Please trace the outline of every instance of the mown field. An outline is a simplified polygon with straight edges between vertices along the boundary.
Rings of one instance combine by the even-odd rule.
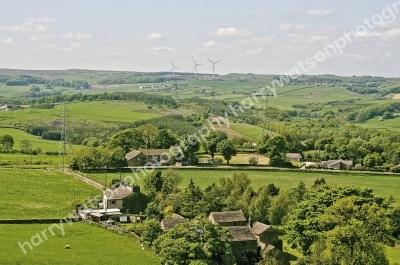
[[[48,218],[59,218],[67,216],[74,210],[73,204],[75,199],[84,202],[91,197],[101,193],[100,191],[75,178],[57,171],[51,171],[35,169],[34,170],[24,169],[8,169],[2,168],[0,171],[0,181],[1,185],[0,192],[0,200],[2,204],[0,208],[0,219]]]
[[[92,226],[82,223],[73,223],[72,225],[64,224],[64,236],[58,228],[53,229],[55,234],[53,237],[48,231],[46,234],[48,239],[43,238],[41,232],[49,227],[52,224],[36,224],[12,225],[4,224],[0,225],[0,238],[4,239],[1,244],[0,260],[0,264],[86,264],[115,264],[116,262],[122,264],[132,264],[155,265],[160,264],[158,257],[149,250],[142,250],[140,246],[129,237],[125,237],[99,227]],[[42,238],[43,242],[37,246],[33,246],[33,251],[27,245],[25,255],[18,243],[19,242],[31,241],[31,237],[37,234]],[[67,244],[71,246],[71,249],[64,249]],[[39,241],[37,238],[35,242]]]
[[[35,150],[39,147],[41,149],[43,153],[47,151],[59,151],[60,145],[60,141],[46,140],[28,133],[22,130],[11,128],[1,128],[0,126],[0,135],[3,135],[8,134],[12,136],[14,140],[14,150],[20,150],[20,144],[22,140],[29,140],[32,146],[32,149]],[[84,146],[76,145],[70,145],[73,150],[84,148]],[[5,154],[0,154],[0,157],[4,155]]]

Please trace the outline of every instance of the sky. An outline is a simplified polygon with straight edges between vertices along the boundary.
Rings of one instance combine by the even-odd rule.
[[[80,69],[138,71],[171,71],[171,60],[180,71],[192,73],[194,65],[193,57],[199,65],[197,70],[202,73],[211,73],[212,65],[207,58],[213,61],[222,60],[215,65],[215,73],[302,74],[370,75],[375,76],[400,77],[399,51],[400,43],[400,0],[346,0],[329,1],[321,0],[255,0],[243,1],[229,0],[207,1],[186,1],[180,0],[160,1],[112,0],[26,1],[16,0],[10,1],[0,0],[0,68],[45,70]],[[344,34],[352,31],[356,34]]]

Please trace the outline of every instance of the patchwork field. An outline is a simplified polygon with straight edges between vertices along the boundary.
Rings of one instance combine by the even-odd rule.
[[[48,218],[59,218],[67,216],[73,209],[72,205],[75,199],[83,202],[87,199],[100,193],[100,191],[87,184],[68,175],[55,171],[19,169],[0,169],[0,181],[1,185],[0,194],[0,200],[3,204],[0,208],[0,219]]]
[[[119,264],[138,264],[155,265],[160,264],[157,256],[149,250],[142,250],[140,246],[129,237],[125,237],[99,227],[92,226],[82,223],[73,223],[72,225],[64,224],[64,236],[58,228],[53,229],[55,234],[53,237],[48,231],[46,234],[49,239],[41,238],[44,241],[30,250],[29,246],[25,245],[25,255],[18,243],[31,242],[31,237],[37,235],[42,236],[41,232],[49,227],[51,224],[8,225],[4,224],[0,225],[0,238],[8,240],[2,240],[0,256],[0,264],[106,264],[114,264],[117,258]],[[71,246],[71,249],[64,248],[67,244]],[[33,242],[40,242],[37,238]]]

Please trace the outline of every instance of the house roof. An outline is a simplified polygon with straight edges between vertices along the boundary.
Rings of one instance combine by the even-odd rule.
[[[353,161],[351,160],[343,160],[339,159],[341,160],[328,160],[324,162],[327,166],[330,166],[340,163],[352,166],[353,165]]]
[[[270,228],[270,225],[267,225],[260,222],[255,222],[253,225],[253,230],[256,235],[260,235],[261,234]]]
[[[167,231],[171,229],[177,225],[183,223],[185,223],[189,221],[189,219],[185,218],[181,219],[165,219],[161,220],[161,226],[164,231]]]
[[[136,157],[141,153],[142,153],[142,152],[138,150],[134,150],[130,152],[125,155],[126,159],[129,160],[130,160]]]
[[[288,158],[295,159],[302,158],[302,155],[299,153],[287,153],[286,156]]]
[[[216,223],[236,222],[241,222],[246,221],[246,219],[241,209],[238,211],[233,211],[215,212],[211,212],[210,215]]]
[[[106,192],[106,196],[108,200],[115,199],[122,199],[126,197],[132,193],[133,191],[131,187],[122,185],[117,188],[111,191],[112,190],[107,190]]]
[[[170,153],[170,149],[140,149],[139,151],[145,155],[148,156],[158,156],[164,153],[168,154]]]
[[[248,226],[231,226],[227,227],[232,236],[232,238],[229,238],[228,241],[233,242],[253,241],[257,241],[257,237],[255,235]]]

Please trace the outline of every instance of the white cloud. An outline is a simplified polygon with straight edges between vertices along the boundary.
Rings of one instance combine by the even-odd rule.
[[[333,13],[329,10],[318,10],[314,9],[316,10],[310,10],[306,11],[306,14],[312,16],[328,16],[332,14]]]
[[[357,33],[358,37],[365,38],[377,37],[381,36],[381,34],[376,32],[364,31],[366,32],[359,32]]]
[[[329,36],[313,35],[309,40],[310,43],[320,42],[324,42],[328,40],[329,38]]]
[[[400,28],[395,28],[397,29],[392,29],[388,31],[387,31],[382,34],[384,38],[395,38],[400,37]]]
[[[269,17],[269,14],[267,13],[259,13],[255,16],[258,18],[265,18]]]
[[[150,50],[155,51],[166,50],[171,51],[174,49],[171,47],[167,47],[164,46],[160,47],[155,47]]]
[[[13,42],[12,39],[13,38],[8,38],[4,40],[1,41],[6,44],[11,44]]]
[[[148,41],[149,40],[155,40],[160,39],[164,36],[160,33],[157,33],[155,32],[150,34],[147,36]]]
[[[29,37],[29,40],[34,41],[49,40],[54,38],[54,35],[52,34],[48,34],[46,35],[36,35]]]
[[[51,18],[45,17],[41,17],[43,18],[38,18],[34,19],[30,18],[26,19],[23,23],[19,25],[9,26],[0,26],[0,30],[5,31],[13,31],[26,33],[27,32],[44,32],[47,30],[49,23],[55,22],[55,20]]]
[[[66,33],[62,35],[61,34],[61,38],[68,39],[75,39],[80,40],[85,39],[89,39],[93,36],[91,34],[79,33],[67,32],[69,33]]]
[[[71,42],[70,46],[64,50],[67,51],[72,51],[78,48],[84,47],[84,46],[76,42]]]
[[[244,27],[239,28],[231,27],[229,28],[219,28],[214,34],[217,36],[248,36],[252,34],[250,30]]]
[[[304,30],[308,28],[305,25],[301,24],[297,24],[293,25],[289,24],[282,24],[280,25],[279,25],[277,29],[281,31],[296,30]]]
[[[93,36],[90,34],[80,33],[76,33],[75,37],[77,38],[75,39],[89,39]]]
[[[69,32],[64,34],[60,37],[62,38],[67,39],[72,39],[74,37],[74,33],[73,32]]]
[[[202,45],[204,46],[202,47],[209,48],[215,47],[217,43],[214,41],[210,41],[208,42]]]
[[[264,50],[261,48],[257,48],[253,49],[249,49],[245,51],[247,52],[244,52],[249,55],[254,55],[262,53]]]

